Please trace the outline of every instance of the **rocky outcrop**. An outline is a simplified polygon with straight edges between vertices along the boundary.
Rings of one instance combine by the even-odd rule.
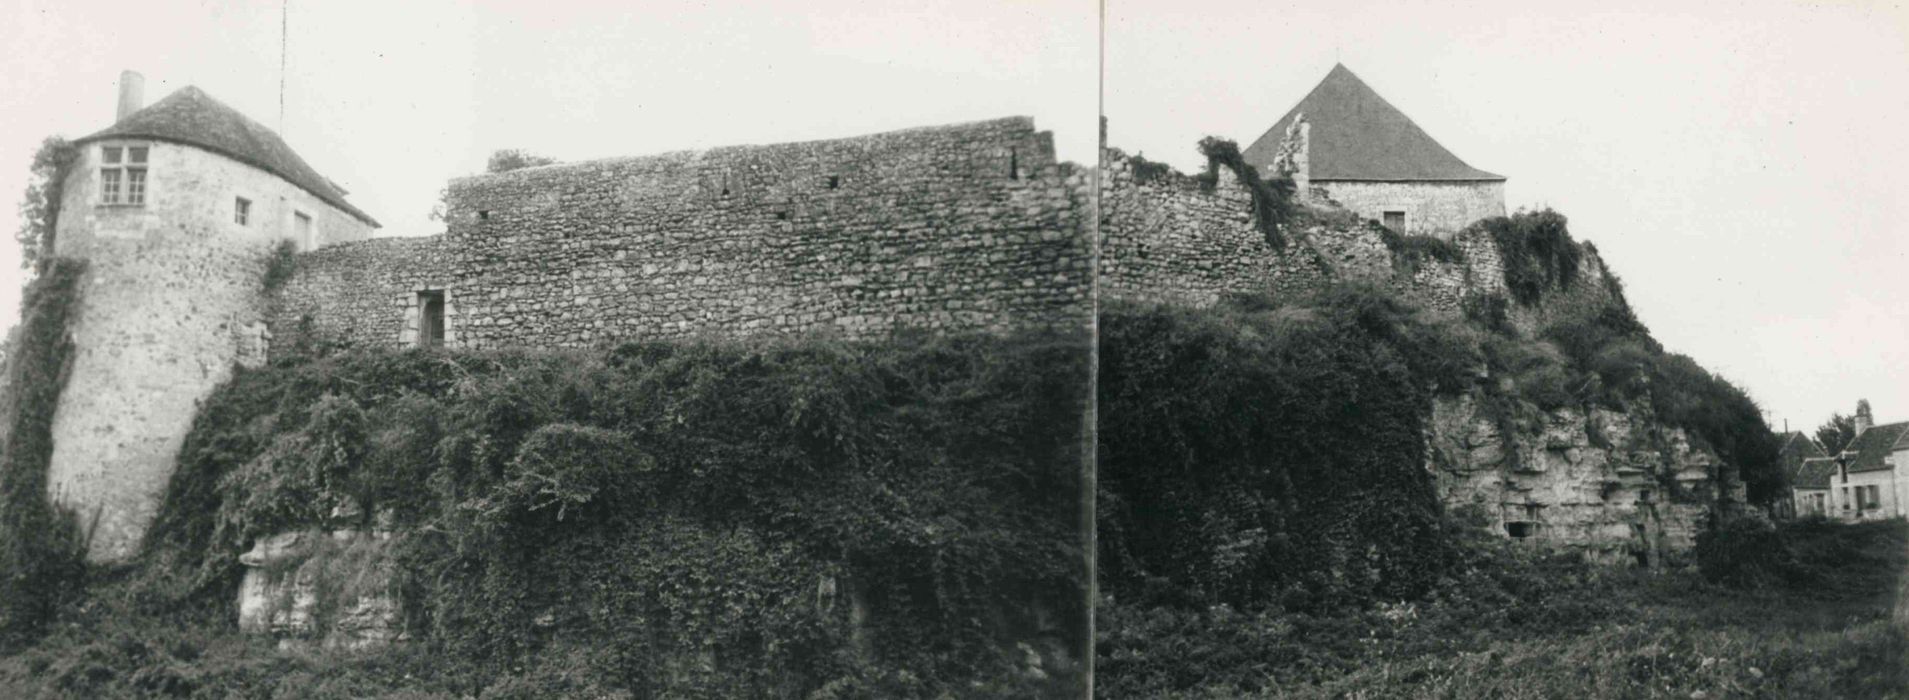
[[[279,637],[282,648],[316,643],[325,648],[362,649],[381,645],[404,638],[394,580],[394,565],[388,554],[391,533],[343,530],[326,533],[315,531],[291,532],[261,539],[239,559],[247,568],[241,583],[238,605],[240,630]]]
[[[1717,484],[1741,483],[1710,451],[1694,445],[1686,431],[1661,425],[1646,405],[1627,405],[1623,410],[1563,408],[1507,420],[1487,399],[1474,394],[1435,400],[1430,426],[1428,459],[1440,496],[1450,510],[1470,512],[1486,521],[1493,532],[1511,538],[1579,550],[1600,561],[1656,565],[1667,554],[1690,549],[1705,518],[1717,505],[1743,502],[1741,486],[1726,487],[1720,495]]]

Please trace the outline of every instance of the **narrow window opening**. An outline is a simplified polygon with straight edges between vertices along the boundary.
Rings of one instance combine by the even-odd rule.
[[[827,179],[827,185],[828,189],[833,190],[839,187],[840,180],[839,176],[829,176]]]
[[[313,222],[310,216],[302,212],[295,212],[295,232],[302,249],[307,251],[315,249]]]
[[[418,343],[420,347],[430,348],[443,347],[445,335],[444,304],[444,293],[440,291],[422,291],[418,293],[419,320]]]
[[[788,220],[788,212],[784,211],[777,211],[776,216],[777,220]]]
[[[1505,525],[1506,530],[1510,537],[1517,539],[1525,539],[1535,534],[1537,528],[1536,523],[1528,522],[1507,522]]]
[[[251,201],[242,197],[235,198],[234,219],[235,223],[242,226],[249,226],[249,213]]]
[[[1639,491],[1637,501],[1638,504],[1652,504],[1655,502],[1654,497],[1654,492],[1649,489],[1643,489]]]
[[[1020,174],[1018,164],[1018,148],[1010,148],[1010,162],[1009,175],[1011,180],[1016,180],[1020,179]]]
[[[1406,215],[1404,211],[1385,211],[1382,215],[1382,223],[1384,227],[1393,231],[1401,234],[1405,233],[1406,225]]]
[[[480,220],[489,220],[490,216],[490,212],[487,210],[479,210],[479,216]]]

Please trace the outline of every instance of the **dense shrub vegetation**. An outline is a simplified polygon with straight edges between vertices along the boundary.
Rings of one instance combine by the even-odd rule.
[[[1422,594],[1456,562],[1424,464],[1423,419],[1433,391],[1456,391],[1470,384],[1479,355],[1462,330],[1425,316],[1376,287],[1350,286],[1329,291],[1305,304],[1279,307],[1255,297],[1241,297],[1209,311],[1150,306],[1112,306],[1103,311],[1099,382],[1100,581],[1117,598],[1193,607],[1221,604],[1309,609]]]
[[[50,136],[44,139],[36,151],[30,166],[29,183],[18,207],[20,227],[14,234],[21,247],[23,269],[35,269],[53,255],[55,233],[60,212],[65,176],[78,154],[77,148],[60,136]]]
[[[235,557],[262,536],[304,528],[344,529],[393,526],[402,534],[390,546],[412,631],[432,668],[399,685],[512,698],[592,691],[636,697],[817,697],[1022,696],[1064,692],[1078,682],[1083,576],[1078,527],[1079,431],[1088,365],[1083,338],[1028,333],[1008,338],[975,335],[855,345],[823,339],[635,344],[602,354],[440,352],[345,354],[243,371],[208,400],[182,450],[179,469],[146,545],[145,565],[115,589],[119,606],[181,622],[168,627],[227,629],[240,570]],[[70,670],[112,679],[92,688],[111,690],[186,661],[156,641],[161,653],[106,657],[107,671]],[[230,677],[196,672],[166,681],[215,696]],[[387,677],[355,660],[343,673]],[[198,655],[218,641],[176,641]],[[264,672],[232,662],[231,677]]]
[[[1516,301],[1527,306],[1536,304],[1548,289],[1568,286],[1576,281],[1583,252],[1568,233],[1566,217],[1548,209],[1533,212],[1520,211],[1509,217],[1495,217],[1482,220],[1473,225],[1490,234],[1499,252],[1504,272],[1504,280]]]
[[[1698,616],[1705,601],[1687,588],[1708,585],[1691,570],[1656,576],[1589,567],[1570,555],[1553,557],[1504,547],[1467,514],[1444,513],[1425,467],[1425,421],[1435,394],[1470,393],[1507,436],[1535,436],[1552,409],[1606,407],[1686,430],[1695,444],[1719,456],[1711,497],[1725,498],[1739,473],[1758,502],[1782,493],[1774,436],[1745,392],[1658,344],[1630,310],[1616,279],[1604,271],[1605,294],[1568,294],[1586,255],[1554,212],[1537,212],[1483,222],[1516,270],[1505,273],[1512,296],[1474,295],[1457,318],[1427,315],[1389,289],[1348,282],[1300,300],[1241,295],[1204,310],[1118,303],[1102,308],[1099,385],[1099,573],[1102,590],[1096,676],[1107,697],[1315,694],[1327,698],[1378,687],[1381,697],[1502,692],[1517,685],[1473,666],[1467,653],[1501,652],[1501,638],[1541,638],[1554,645],[1573,631],[1595,639],[1601,620]],[[1773,542],[1719,533],[1736,521],[1715,517],[1699,556],[1766,546]],[[1796,565],[1788,544],[1770,567],[1799,582],[1840,566],[1824,561]],[[1639,659],[1647,671],[1598,681],[1621,693],[1661,680],[1660,659]],[[1855,652],[1885,658],[1903,648],[1901,635],[1878,626]],[[1829,672],[1776,685],[1811,689],[1860,687]],[[1725,634],[1753,637],[1764,633],[1739,615]],[[1795,656],[1807,645],[1771,642],[1770,654]],[[1874,578],[1863,583],[1867,604],[1890,585]],[[1623,629],[1622,640],[1663,633],[1647,626]],[[1664,472],[1669,499],[1692,499]],[[1874,560],[1850,559],[1862,571],[1890,571]],[[1704,682],[1708,669],[1670,684]],[[1409,671],[1401,681],[1373,668]],[[1718,517],[1732,509],[1719,499],[1711,509]],[[1549,692],[1568,692],[1562,679]]]
[[[52,422],[73,350],[67,325],[78,304],[79,284],[86,266],[83,261],[45,257],[42,272],[24,291],[21,320],[9,339],[0,394],[0,482],[0,651],[16,649],[37,639],[64,600],[75,593],[84,576],[83,558],[85,543],[76,517],[48,502],[48,472],[53,448]]]

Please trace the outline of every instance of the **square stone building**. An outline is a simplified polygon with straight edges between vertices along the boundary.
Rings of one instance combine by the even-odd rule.
[[[1265,175],[1288,174],[1294,179],[1303,202],[1327,199],[1402,234],[1450,236],[1476,220],[1505,215],[1504,190],[1505,177],[1474,168],[1447,150],[1340,63],[1302,100],[1244,151],[1245,160]]]

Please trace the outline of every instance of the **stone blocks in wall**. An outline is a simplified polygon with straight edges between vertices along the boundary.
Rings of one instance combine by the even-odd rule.
[[[1051,135],[1036,131],[1030,119],[1013,118],[828,141],[728,148],[547,166],[455,180],[447,193],[449,232],[426,243],[393,244],[394,239],[329,247],[300,257],[295,279],[279,293],[273,333],[278,347],[306,316],[312,334],[326,343],[398,346],[416,337],[418,290],[443,290],[452,344],[464,347],[580,347],[651,338],[819,332],[862,338],[908,327],[947,331],[1049,326],[1082,329],[1091,322],[1092,251],[1086,223],[1092,174],[1054,160]]]

